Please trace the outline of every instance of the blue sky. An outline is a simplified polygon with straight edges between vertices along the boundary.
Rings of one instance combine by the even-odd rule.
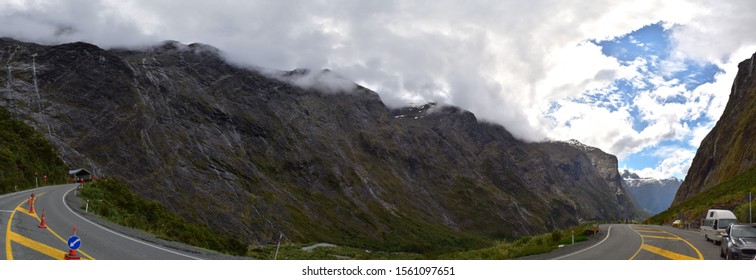
[[[637,107],[643,105],[632,102],[640,92],[652,92],[660,88],[659,83],[666,85],[682,85],[686,91],[682,91],[672,95],[664,96],[655,96],[654,101],[664,104],[679,104],[684,106],[691,98],[702,98],[689,92],[704,84],[715,82],[715,75],[724,71],[713,63],[681,59],[673,62],[672,54],[673,49],[671,38],[672,27],[665,28],[661,22],[646,26],[627,34],[608,40],[591,42],[601,47],[603,55],[615,58],[624,66],[628,66],[637,61],[642,61],[642,67],[638,67],[639,71],[643,78],[639,79],[634,83],[629,79],[618,79],[613,84],[613,89],[607,94],[603,95],[606,101],[611,95],[620,95],[623,106],[629,106],[628,110],[632,119],[632,129],[639,132],[647,128],[652,121],[643,117]],[[646,147],[623,158],[619,163],[620,169],[640,170],[647,168],[659,166],[663,161],[669,159],[669,150],[681,152],[688,156],[698,148],[697,143],[691,143],[693,136],[688,134],[681,137],[665,137],[655,145]],[[697,127],[716,121],[705,114],[695,116],[688,116],[674,120],[689,128]],[[682,168],[668,175],[684,178],[686,170]],[[687,158],[682,160],[689,163],[692,158]],[[661,79],[651,83],[651,78]],[[610,107],[617,109],[616,105]]]

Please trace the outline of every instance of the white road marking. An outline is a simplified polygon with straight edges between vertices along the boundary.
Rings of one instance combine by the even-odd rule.
[[[73,214],[83,220],[101,229],[116,235],[138,243],[157,249],[185,257],[197,260],[203,260],[199,258],[171,250],[152,244],[139,240],[133,238],[119,233],[104,227],[81,216],[70,208],[65,201],[65,197],[74,189],[71,189],[64,194],[62,198],[63,205]]]
[[[559,257],[551,259],[553,260],[557,260],[561,259],[575,255],[582,253],[591,249],[601,244],[609,238],[611,231],[611,229],[613,225],[609,225],[611,226],[607,229],[607,236],[602,240],[598,243],[593,245],[592,246],[579,251]]]
[[[0,212],[4,212],[9,213],[15,212],[11,210],[0,210]]]

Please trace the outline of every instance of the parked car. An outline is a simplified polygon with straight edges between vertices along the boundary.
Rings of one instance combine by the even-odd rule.
[[[720,256],[729,259],[756,259],[756,224],[733,224],[727,227],[726,232],[723,236],[720,248]]]
[[[675,220],[672,224],[673,227],[677,227],[682,228],[684,226],[684,222],[681,220]]]

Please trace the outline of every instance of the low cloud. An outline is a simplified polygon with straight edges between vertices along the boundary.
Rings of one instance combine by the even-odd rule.
[[[664,158],[655,168],[645,168],[638,170],[630,169],[630,171],[639,175],[642,177],[659,178],[664,178],[677,177],[680,179],[685,179],[678,174],[686,174],[695,155],[695,151],[691,151],[680,147],[665,147],[657,149],[652,153],[656,155],[655,156]]]
[[[314,70],[291,81],[303,87],[337,91],[353,86],[352,81],[376,91],[387,105],[394,107],[433,101],[458,106],[473,112],[481,119],[503,125],[518,138],[531,141],[576,139],[622,157],[647,149],[670,139],[685,139],[692,144],[719,118],[726,102],[737,62],[750,56],[756,48],[756,34],[749,29],[756,24],[756,2],[745,0],[727,1],[697,0],[647,1],[501,1],[466,3],[455,1],[245,1],[183,1],[180,5],[162,1],[17,1],[0,3],[0,35],[49,44],[84,40],[105,47],[129,47],[155,44],[171,38],[184,43],[200,42],[215,46],[234,64],[278,70],[304,68]],[[673,72],[686,60],[713,63],[724,70],[714,81],[689,90],[662,76],[648,76],[646,62],[655,58],[641,58],[629,64],[605,55],[594,42],[616,38],[648,25],[660,22],[671,32],[670,59],[652,62],[662,64],[666,72]],[[615,83],[621,79],[640,87],[650,80],[648,91],[633,101],[618,93]],[[709,121],[687,124],[685,119],[706,115]],[[685,96],[680,104],[666,102],[666,97]],[[630,103],[636,101],[645,105],[633,107]],[[320,69],[334,70],[324,74]]]
[[[271,71],[264,71],[262,73],[274,78],[285,81],[305,89],[313,89],[325,93],[330,93],[334,94],[343,93],[350,93],[357,88],[357,84],[329,70],[315,71],[307,69],[297,69],[289,72]]]

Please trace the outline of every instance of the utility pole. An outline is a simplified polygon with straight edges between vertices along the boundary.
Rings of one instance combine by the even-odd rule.
[[[35,188],[38,188],[38,175],[36,171],[35,174]]]
[[[749,223],[753,223],[752,220],[752,194],[753,193],[749,192]]]

